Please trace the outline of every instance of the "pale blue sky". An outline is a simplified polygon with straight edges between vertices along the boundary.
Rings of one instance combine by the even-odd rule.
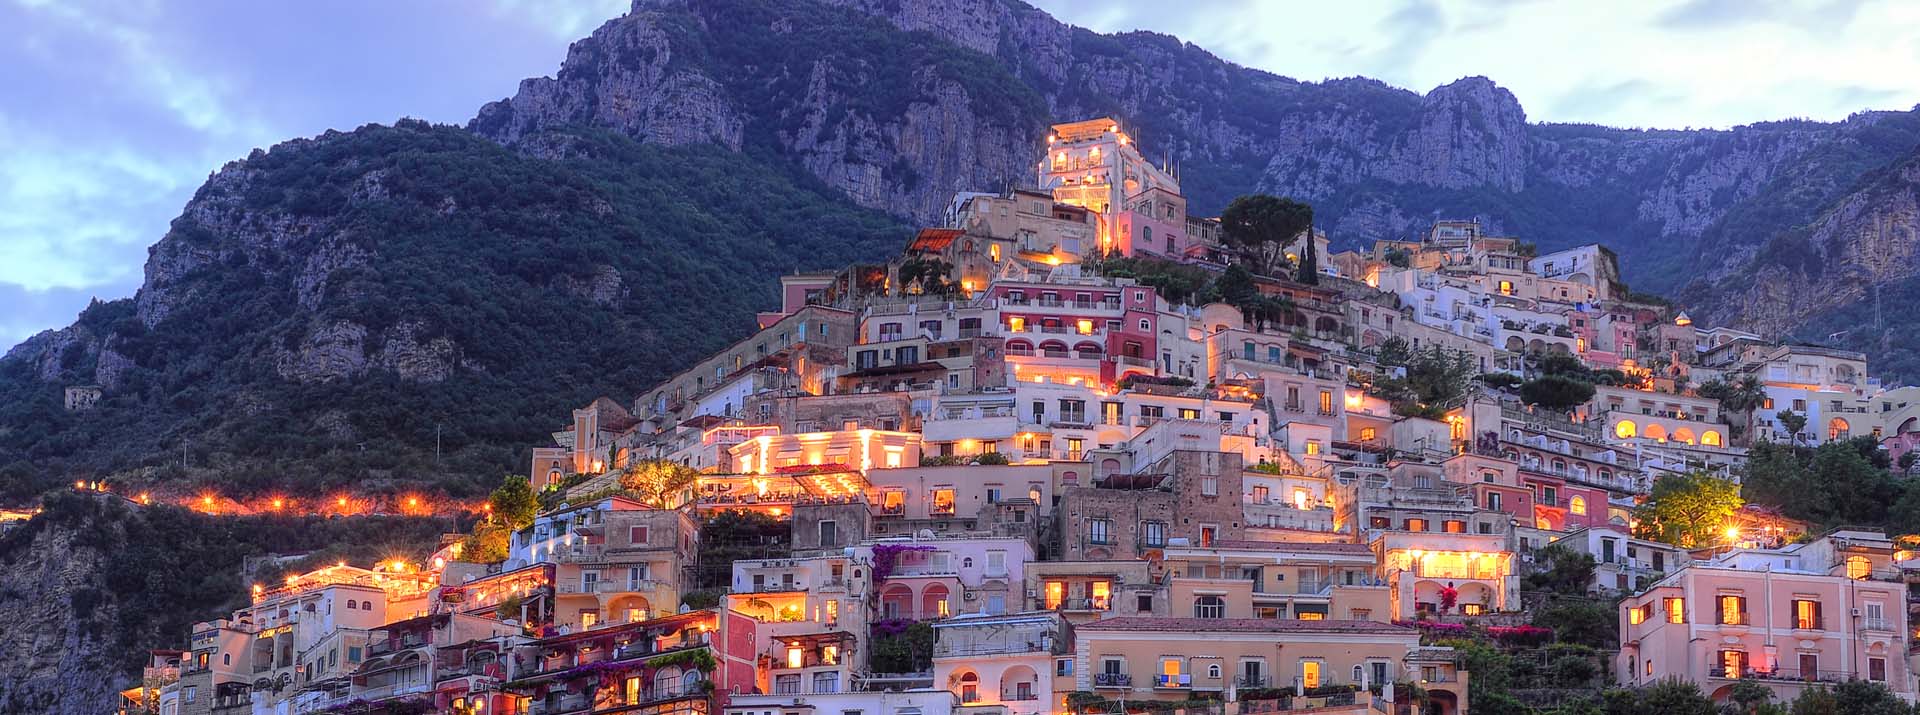
[[[283,139],[407,117],[463,124],[482,103],[511,94],[520,79],[556,70],[568,44],[626,9],[626,0],[335,0],[302,4],[232,0],[0,0],[0,25],[10,33],[0,48],[0,152],[0,350],[40,330],[67,324],[90,297],[129,297],[138,285],[145,254],[196,187],[221,164]],[[1595,122],[1627,126],[1720,126],[1793,116],[1836,119],[1863,108],[1908,108],[1920,96],[1920,3],[1861,0],[1806,2],[1700,0],[1677,4],[1473,0],[1323,3],[1259,0],[1189,0],[1175,5],[1149,0],[1039,0],[1036,4],[1067,21],[1102,31],[1148,29],[1177,35],[1230,60],[1302,79],[1365,75],[1419,91],[1468,75],[1485,74],[1517,94],[1534,120]]]

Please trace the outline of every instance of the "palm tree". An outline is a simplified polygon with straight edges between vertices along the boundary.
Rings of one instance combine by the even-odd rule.
[[[1696,393],[1718,400],[1722,409],[1721,420],[1731,428],[1738,430],[1745,442],[1751,442],[1754,412],[1765,404],[1767,397],[1763,384],[1755,375],[1744,375],[1730,382],[1715,380],[1702,384]]]

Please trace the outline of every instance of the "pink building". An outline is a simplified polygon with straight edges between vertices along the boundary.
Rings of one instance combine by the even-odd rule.
[[[1838,529],[1814,541],[1782,548],[1737,550],[1681,569],[1621,602],[1622,644],[1615,668],[1623,685],[1641,685],[1673,677],[1695,682],[1717,700],[1725,700],[1736,680],[1749,679],[1770,687],[1779,699],[1791,699],[1810,685],[1860,679],[1883,683],[1909,701],[1915,692],[1906,661],[1908,624],[1904,583],[1893,565],[1892,544],[1882,532]]]
[[[927,539],[888,539],[857,547],[855,560],[873,565],[873,587],[878,592],[879,619],[937,620],[968,612],[1002,616],[1020,607],[1024,600],[1024,571],[1027,563],[1034,560],[1033,548],[1023,539],[995,537]]]
[[[1156,373],[1158,297],[1150,287],[1043,283],[995,282],[987,291],[1001,305],[1001,332],[1005,337],[1006,360],[1015,380],[1030,381],[1035,375],[1046,375],[1053,382],[1069,383],[1076,378],[1087,383],[1111,384],[1129,372],[1152,375]]]

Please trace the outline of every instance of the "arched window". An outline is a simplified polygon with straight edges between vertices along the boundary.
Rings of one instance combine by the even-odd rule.
[[[1636,437],[1638,432],[1636,424],[1630,420],[1621,420],[1616,424],[1615,431],[1616,437],[1623,439],[1628,439]]]
[[[1647,425],[1644,431],[1644,435],[1648,438],[1660,442],[1665,442],[1667,438],[1667,430],[1661,425],[1656,423]]]
[[[1196,599],[1194,609],[1195,618],[1216,619],[1224,618],[1225,604],[1224,599],[1219,596],[1201,596]]]
[[[959,679],[960,685],[960,698],[963,703],[979,702],[979,676],[971,671],[961,674]]]
[[[1871,563],[1866,557],[1856,555],[1845,558],[1846,574],[1849,579],[1863,580],[1869,577],[1872,570]]]
[[[1687,444],[1694,444],[1694,433],[1688,428],[1683,427],[1676,428],[1672,434],[1672,440],[1676,442]]]
[[[1209,665],[1207,669],[1207,677],[1211,679],[1220,679],[1222,670],[1220,665],[1216,663]]]
[[[1582,496],[1571,496],[1569,499],[1569,510],[1572,514],[1579,515],[1587,515],[1587,510],[1586,499]]]
[[[1848,437],[1850,432],[1850,426],[1848,422],[1841,418],[1835,418],[1830,421],[1828,426],[1829,440],[1834,441]]]
[[[1144,245],[1151,246],[1153,241],[1153,233],[1150,226],[1142,226],[1142,241]]]
[[[1704,446],[1722,446],[1722,436],[1715,430],[1707,430],[1702,432],[1700,439],[1700,444]]]

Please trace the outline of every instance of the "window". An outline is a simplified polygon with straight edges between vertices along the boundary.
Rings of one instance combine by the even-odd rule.
[[[1628,620],[1630,625],[1638,625],[1644,623],[1647,619],[1650,606],[1643,605],[1628,609]]]
[[[1867,579],[1871,574],[1871,563],[1866,557],[1856,555],[1845,558],[1846,576],[1851,579],[1860,580]]]
[[[1070,658],[1055,659],[1055,677],[1068,676],[1074,675],[1074,660]]]
[[[1220,619],[1225,617],[1225,603],[1223,598],[1219,596],[1200,596],[1195,599],[1194,614],[1195,618]]]
[[[1111,520],[1106,518],[1097,518],[1089,520],[1089,542],[1095,544],[1111,544]]]
[[[1568,501],[1570,513],[1577,515],[1587,515],[1586,499],[1582,496],[1571,496]]]
[[[1792,603],[1794,616],[1794,628],[1805,630],[1818,630],[1823,628],[1822,616],[1819,601],[1810,599],[1794,599]]]
[[[1165,546],[1165,523],[1157,521],[1147,521],[1142,523],[1142,534],[1143,542],[1146,546],[1156,548]]]
[[[1213,525],[1202,525],[1200,529],[1200,546],[1205,547],[1210,547],[1214,546],[1217,536],[1218,527]]]
[[[1295,488],[1293,492],[1293,506],[1298,510],[1310,510],[1313,506],[1313,501],[1311,492],[1307,489],[1303,488]]]
[[[950,488],[935,488],[933,492],[932,506],[930,510],[933,515],[953,515],[955,511],[955,503],[954,490]]]
[[[1747,654],[1743,651],[1726,650],[1720,651],[1718,660],[1721,670],[1721,677],[1735,679],[1743,677],[1748,671],[1747,665],[1748,661]]]
[[[1428,530],[1427,525],[1427,520],[1419,518],[1410,518],[1405,521],[1405,530],[1416,532],[1424,532]]]
[[[1220,664],[1216,663],[1213,663],[1208,665],[1206,672],[1206,677],[1210,679],[1220,679],[1222,676],[1222,669]]]
[[[1006,610],[1005,597],[1003,594],[992,594],[988,596],[986,609],[987,613],[995,615],[1005,614]],[[948,616],[946,602],[942,600],[940,616],[944,617]]]
[[[1301,662],[1301,681],[1304,688],[1318,688],[1321,684],[1321,663],[1313,660],[1306,660]]]
[[[1139,613],[1146,614],[1151,614],[1153,610],[1153,598],[1151,594],[1137,594],[1136,601],[1136,609]]]
[[[1361,428],[1360,435],[1360,440],[1364,442],[1369,442],[1374,441],[1377,437],[1377,432],[1376,428],[1370,427]]]
[[[819,532],[819,544],[823,547],[838,545],[837,530],[837,525],[835,521],[827,520],[819,522],[818,526]]]
[[[1746,609],[1746,600],[1743,596],[1731,595],[1720,595],[1718,601],[1719,623],[1723,625],[1750,625]]]
[[[1446,533],[1466,533],[1466,525],[1464,521],[1460,520],[1447,520],[1443,522],[1443,531]]]
[[[197,696],[197,686],[187,686],[182,689],[182,700],[185,702],[194,702]]]
[[[1004,576],[1006,573],[1006,552],[1002,550],[992,550],[987,553],[986,565],[985,568],[987,576]]]
[[[630,544],[638,546],[650,544],[649,535],[649,527],[645,526],[635,526],[630,528],[629,539]]]
[[[1310,456],[1316,455],[1320,454],[1320,444],[1318,440],[1308,440],[1305,445],[1305,453]]]
[[[1083,441],[1081,438],[1067,438],[1067,461],[1077,461],[1082,457]]]
[[[1486,494],[1486,508],[1490,510],[1501,510],[1502,494],[1497,492],[1490,492]]]
[[[1251,503],[1264,504],[1268,503],[1269,497],[1269,488],[1266,486],[1257,485],[1252,487],[1251,494]]]
[[[1883,682],[1887,680],[1886,669],[1886,659],[1877,657],[1870,657],[1868,660],[1868,679],[1872,681]]]
[[[1180,408],[1178,412],[1179,419],[1191,420],[1195,420],[1199,419],[1199,410],[1190,408]]]
[[[1138,321],[1139,332],[1151,333],[1152,331],[1151,325],[1148,319],[1143,318]]]
[[[1333,402],[1331,390],[1321,390],[1319,393],[1319,412],[1323,414],[1333,414]]]
[[[1685,606],[1683,598],[1664,598],[1664,609],[1666,613],[1668,622],[1677,624],[1685,622]]]
[[[1200,493],[1204,496],[1218,496],[1218,477],[1213,475],[1203,475],[1200,480]]]

